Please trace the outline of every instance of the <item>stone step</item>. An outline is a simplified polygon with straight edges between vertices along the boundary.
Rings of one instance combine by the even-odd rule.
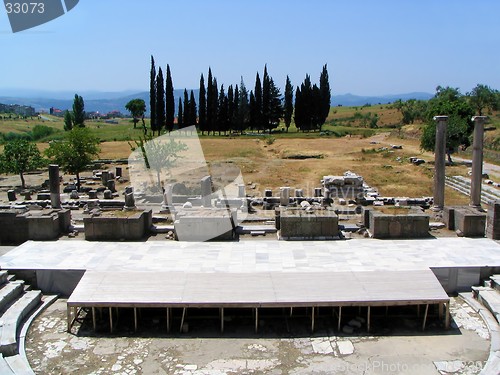
[[[22,356],[19,354],[16,355],[4,358],[13,373],[17,375],[35,375],[35,374],[26,358]]]
[[[496,290],[492,288],[484,287],[474,287],[473,289],[474,293],[479,301],[489,310],[500,324],[500,293]]]
[[[465,195],[470,196],[470,188],[463,187],[463,185],[457,183],[453,180],[451,180],[447,178],[445,182],[446,185],[461,193]],[[482,191],[481,202],[486,205],[487,205],[490,200],[495,199],[495,198],[489,195],[489,194]]]
[[[42,295],[40,291],[28,291],[20,298],[4,313],[0,319],[0,352],[5,356],[11,356],[17,354],[18,349],[17,334],[18,327],[23,320],[36,306],[40,304]]]
[[[16,374],[12,369],[9,364],[4,357],[0,354],[0,374],[4,375]]]
[[[24,289],[24,281],[13,281],[15,282],[10,282],[4,285],[0,290],[0,312],[7,308],[7,306],[19,297],[23,293]]]
[[[499,291],[500,291],[500,275],[492,275],[490,278],[490,280],[491,288],[495,289]]]
[[[7,271],[3,270],[1,271],[0,272],[0,285],[3,285],[7,283],[8,281],[8,276],[9,276]]]
[[[487,184],[483,183],[481,191],[483,196],[490,200],[495,200],[500,199],[500,190],[494,188]],[[464,188],[468,192],[470,192],[470,188],[471,184],[470,180],[465,177],[461,176],[452,176],[450,177],[446,177],[446,180],[454,183]]]
[[[253,232],[262,232],[265,234],[276,233],[277,231],[275,225],[244,225],[236,227],[236,233],[241,235],[242,234],[250,234]]]

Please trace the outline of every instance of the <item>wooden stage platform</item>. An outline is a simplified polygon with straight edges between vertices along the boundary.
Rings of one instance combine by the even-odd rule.
[[[214,308],[220,310],[221,331],[224,331],[224,308],[247,308],[253,310],[255,318],[255,331],[258,327],[259,308],[295,308],[306,307],[311,309],[311,330],[314,331],[315,308],[324,307],[334,308],[338,317],[338,330],[341,326],[342,307],[367,307],[367,329],[370,330],[370,307],[424,305],[425,309],[422,328],[425,328],[429,305],[438,305],[439,314],[444,320],[445,326],[449,327],[449,298],[431,269],[425,270],[344,272],[294,272],[218,273],[155,272],[105,271],[87,271],[68,300],[68,330],[70,330],[81,308],[89,308],[92,312],[94,329],[96,324],[96,309],[109,308],[110,329],[113,330],[113,309],[124,308],[133,308],[135,326],[137,330],[137,309],[146,308],[166,308],[167,331],[171,330],[172,308],[182,308],[181,330],[187,308]]]

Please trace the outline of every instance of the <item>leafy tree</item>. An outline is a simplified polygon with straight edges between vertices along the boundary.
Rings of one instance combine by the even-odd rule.
[[[80,190],[80,173],[86,169],[87,165],[91,163],[94,157],[98,157],[99,150],[99,140],[89,129],[76,127],[67,133],[64,141],[53,141],[45,152],[48,157],[61,166],[62,169],[69,173],[75,174],[77,178],[77,189]]]
[[[161,66],[158,71],[156,82],[156,125],[158,136],[165,125],[165,90],[164,85],[163,74]]]
[[[474,108],[476,112],[479,116],[483,116],[483,110],[488,109],[491,111],[498,107],[498,102],[496,92],[488,86],[483,84],[479,84],[473,88],[471,92],[467,93],[469,100],[470,105]]]
[[[165,112],[166,118],[166,127],[167,131],[171,131],[173,129],[175,114],[175,104],[174,91],[171,74],[169,65],[167,64],[166,80],[165,93],[165,102],[166,108]]]
[[[69,131],[73,128],[73,117],[70,111],[65,111],[64,118],[64,130]]]
[[[199,129],[203,135],[204,131],[208,130],[207,129],[207,106],[206,91],[205,87],[203,74],[201,74],[200,82],[199,95],[199,113],[198,117],[199,121]]]
[[[146,129],[144,121],[144,117],[146,110],[146,105],[144,100],[142,99],[136,98],[138,99],[133,99],[128,102],[125,106],[126,109],[130,112],[133,117],[134,128],[136,128],[136,124],[138,123],[139,119],[142,119],[143,127],[146,133]]]
[[[294,106],[293,105],[293,87],[290,80],[288,76],[287,76],[285,88],[284,99],[284,120],[287,133],[290,126],[292,118]]]
[[[320,84],[319,88],[320,92],[320,100],[319,117],[318,122],[319,128],[321,131],[321,126],[325,123],[330,111],[331,103],[331,92],[330,88],[328,72],[327,68],[327,64],[325,64],[321,73],[320,78]]]
[[[151,56],[151,60],[150,83],[150,122],[151,130],[153,134],[157,131],[159,131],[157,124],[156,111],[156,98],[157,94],[156,91],[156,73],[155,62],[153,56]]]
[[[452,162],[451,154],[459,147],[466,148],[470,145],[470,136],[473,130],[473,125],[471,119],[474,114],[474,110],[465,97],[460,92],[457,88],[444,87],[438,86],[435,96],[428,101],[428,109],[426,115],[427,124],[424,128],[421,138],[421,148],[428,151],[434,151],[435,147],[435,137],[436,125],[432,117],[440,115],[447,115],[448,117],[446,136],[446,142],[448,161]]]
[[[85,121],[84,101],[82,97],[76,94],[75,95],[75,96],[73,104],[73,126],[78,127],[85,127],[84,121]]]
[[[43,167],[46,163],[36,145],[36,144],[23,139],[16,139],[5,144],[3,153],[0,156],[0,170],[3,173],[13,173],[18,174],[21,180],[21,185],[22,189],[26,189],[26,185],[23,173],[35,170],[38,168]]]
[[[140,149],[145,162],[146,168],[154,170],[156,173],[158,187],[160,191],[162,191],[161,180],[161,175],[163,171],[169,172],[171,169],[181,157],[180,152],[187,150],[187,145],[179,141],[175,141],[172,137],[168,139],[164,137],[154,138],[151,134],[135,142],[135,147],[130,144],[132,151],[138,148]]]

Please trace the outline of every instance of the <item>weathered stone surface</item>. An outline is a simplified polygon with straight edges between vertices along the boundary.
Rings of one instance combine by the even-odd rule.
[[[464,206],[455,208],[454,219],[455,229],[461,231],[465,237],[484,237],[486,228],[486,214],[472,207]]]
[[[148,234],[152,221],[152,210],[147,211],[139,211],[133,215],[131,215],[124,217],[115,217],[95,216],[84,218],[85,239],[91,241],[118,241],[122,240],[129,241],[135,241],[140,240]]]
[[[392,215],[386,214],[372,209],[369,213],[369,228],[371,233],[374,238],[419,238],[429,236],[429,216],[424,214]]]
[[[313,240],[328,239],[333,239],[338,238],[339,234],[338,221],[338,215],[332,210],[315,210],[310,207],[306,207],[306,209],[300,208],[295,209],[291,208],[281,210],[279,219],[280,239],[290,240],[297,239]]]
[[[486,233],[487,237],[494,240],[500,240],[500,201],[491,201],[488,206],[487,224],[487,228]]]

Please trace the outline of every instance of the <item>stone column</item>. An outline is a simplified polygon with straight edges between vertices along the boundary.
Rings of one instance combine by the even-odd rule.
[[[49,167],[49,182],[50,190],[51,204],[52,208],[58,209],[61,208],[60,191],[60,183],[59,170],[59,166],[55,164],[51,164]]]
[[[201,187],[201,196],[202,206],[205,207],[211,207],[212,181],[211,176],[206,176],[201,179],[200,183]]]
[[[471,119],[474,123],[473,148],[472,171],[471,179],[470,206],[479,209],[481,208],[481,194],[482,182],[483,160],[483,151],[484,129],[484,124],[487,118],[486,116],[476,116]]]
[[[442,211],[444,207],[445,191],[445,170],[446,148],[446,132],[448,116],[437,116],[433,119],[437,121],[435,145],[435,156],[434,179],[434,191],[433,200],[434,202],[433,211]]]
[[[280,187],[280,206],[287,206],[289,205],[290,189],[289,187]]]

